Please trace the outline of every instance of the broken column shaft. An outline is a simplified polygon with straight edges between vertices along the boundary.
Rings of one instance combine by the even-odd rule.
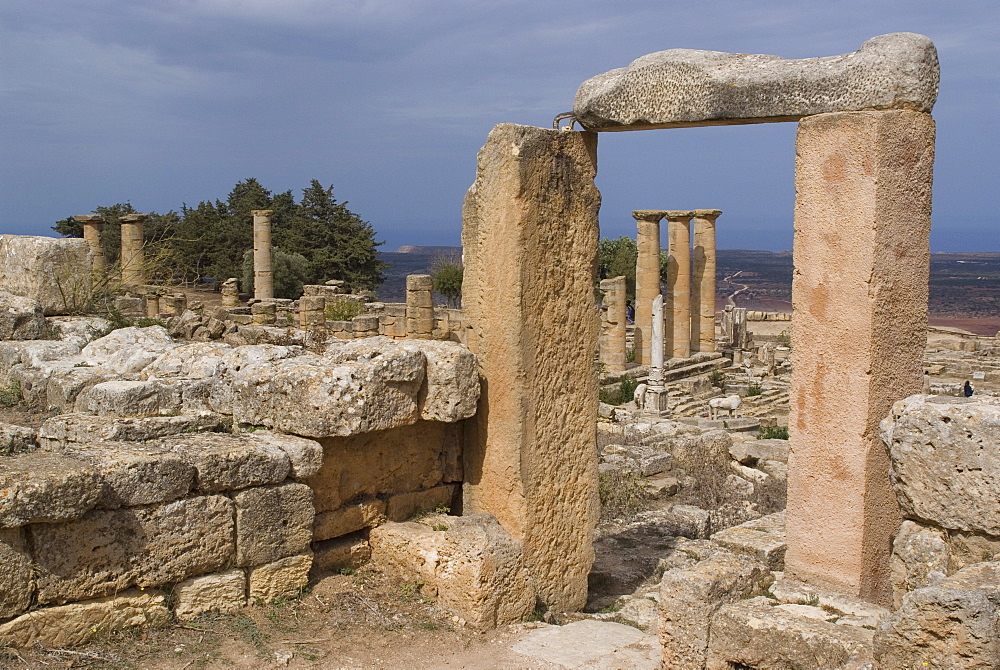
[[[259,300],[269,300],[274,298],[273,285],[273,269],[271,227],[271,220],[272,210],[252,210],[253,222],[253,252],[254,274],[254,297]]]

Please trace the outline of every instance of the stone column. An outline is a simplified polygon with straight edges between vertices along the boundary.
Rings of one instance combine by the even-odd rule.
[[[666,339],[666,348],[672,357],[688,357],[690,353],[691,327],[691,310],[690,306],[691,288],[691,249],[690,223],[694,213],[691,211],[669,211],[664,214],[668,221],[668,240],[669,254],[666,293],[666,314],[670,325]]]
[[[896,400],[921,391],[922,357],[926,341],[932,172],[934,151],[934,122],[930,115],[908,110],[827,113],[801,119],[797,136],[792,342],[794,369],[791,394],[786,573],[819,584],[826,584],[891,607],[890,550],[902,517],[890,483],[888,455],[878,436],[878,426]]]
[[[624,276],[601,280],[600,287],[603,297],[603,301],[599,360],[604,364],[606,372],[613,373],[623,372],[626,368],[626,280]]]
[[[691,303],[691,343],[690,347],[693,352],[714,352],[716,348],[715,335],[716,261],[716,235],[715,230],[716,220],[722,211],[715,209],[694,210],[693,227],[692,278]]]
[[[122,283],[128,285],[137,285],[145,283],[145,275],[143,246],[144,242],[143,233],[143,223],[149,216],[145,214],[125,214],[119,218],[121,226],[121,253],[120,262]]]
[[[92,268],[95,273],[99,273],[105,270],[106,266],[106,257],[101,243],[100,234],[103,227],[103,218],[98,215],[79,215],[73,217],[75,221],[81,223],[83,232],[83,237],[90,249],[92,261]]]
[[[221,289],[222,301],[222,306],[228,308],[238,307],[242,305],[239,299],[238,280],[235,278],[229,278],[223,282]]]
[[[634,334],[635,363],[642,365],[650,365],[650,345],[652,321],[652,303],[656,296],[661,294],[660,281],[660,221],[666,212],[661,210],[634,210],[631,215],[637,220],[637,246],[636,291]]]
[[[272,210],[252,210],[253,224],[254,297],[259,300],[268,300],[273,299],[273,275],[271,229],[271,218]]]
[[[304,329],[310,329],[325,327],[326,318],[325,314],[326,298],[323,296],[306,296],[304,295],[299,298],[299,317],[300,327]]]
[[[275,303],[269,301],[267,302],[256,302],[251,305],[251,317],[253,325],[275,325],[277,318],[277,307]]]
[[[408,338],[425,339],[431,339],[434,323],[432,288],[433,290],[433,282],[430,275],[408,275],[406,279],[406,333]]]
[[[463,249],[466,263],[462,300],[469,329],[469,345],[477,355],[483,385],[478,413],[465,426],[463,513],[492,512],[523,547],[526,565],[537,585],[539,601],[560,611],[574,611],[586,602],[588,574],[594,559],[593,534],[599,511],[595,431],[598,389],[592,361],[598,345],[599,318],[594,291],[600,195],[595,185],[597,134],[502,124],[494,128],[478,157],[478,173],[463,206]]]
[[[643,404],[643,413],[656,416],[664,416],[669,415],[668,398],[664,382],[664,331],[665,327],[663,299],[663,295],[657,295],[653,302],[652,313],[651,354],[647,388]]]
[[[145,313],[148,318],[157,318],[161,312],[160,303],[160,294],[151,291],[144,296]]]

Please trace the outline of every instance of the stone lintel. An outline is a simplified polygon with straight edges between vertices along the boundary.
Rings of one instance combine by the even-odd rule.
[[[668,213],[664,210],[633,210],[632,215],[637,221],[647,221],[657,223]]]
[[[695,216],[695,210],[672,210],[664,212],[665,217],[668,221],[689,220]]]
[[[145,221],[149,215],[147,214],[133,213],[135,214],[126,214],[119,217],[119,222],[125,224],[141,223]]]
[[[80,223],[103,223],[104,219],[99,215],[90,214],[92,215],[76,215],[71,218]]]

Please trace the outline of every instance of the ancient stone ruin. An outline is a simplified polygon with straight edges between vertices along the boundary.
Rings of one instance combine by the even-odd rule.
[[[670,668],[1000,667],[996,480],[1000,400],[956,398],[923,379],[924,373],[960,365],[941,349],[926,366],[928,242],[938,67],[933,44],[922,36],[905,33],[875,37],[851,55],[789,61],[770,56],[675,50],[650,55],[582,84],[571,115],[584,131],[499,124],[487,137],[463,208],[463,309],[435,307],[428,275],[409,276],[405,303],[387,304],[345,291],[338,281],[308,287],[297,301],[273,298],[269,210],[254,210],[254,295],[244,305],[234,279],[222,283],[223,305],[206,309],[173,288],[146,284],[140,214],[123,218],[121,262],[110,269],[100,248],[100,220],[85,215],[79,241],[0,235],[0,389],[50,414],[38,429],[0,425],[0,640],[6,645],[72,645],[104,630],[197,616],[296,595],[313,574],[372,562],[390,574],[420,581],[440,606],[481,630],[521,620],[539,606],[551,614],[597,609],[597,599],[621,597],[629,617],[648,623],[655,662]],[[720,210],[636,210],[638,251],[635,326],[626,325],[624,277],[602,280],[597,304],[594,275],[600,196],[595,184],[599,132],[797,120],[794,308],[787,347],[787,317],[729,306],[716,324],[715,229]],[[623,471],[669,503],[596,538],[602,476]],[[104,318],[79,314],[106,273],[116,273],[119,309],[163,324],[114,329]],[[606,379],[641,373],[644,384],[617,407],[599,402],[597,361]],[[789,441],[745,439],[764,423],[765,404],[788,406]],[[990,337],[956,345],[992,362],[1000,348]],[[660,291],[660,225],[665,219],[669,272]],[[614,549],[652,537],[654,549],[615,554]],[[785,491],[788,509],[765,502],[763,492]]]

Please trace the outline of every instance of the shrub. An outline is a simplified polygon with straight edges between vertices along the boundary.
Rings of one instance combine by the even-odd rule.
[[[599,473],[599,494],[602,507],[601,515],[603,519],[632,516],[640,510],[646,497],[646,493],[644,481],[638,473],[631,471],[613,470]]]
[[[758,396],[762,394],[763,390],[761,384],[756,383],[752,383],[748,385],[748,389],[746,393],[746,397]]]
[[[780,439],[785,440],[789,439],[788,428],[787,426],[765,426],[760,429],[756,439]]]
[[[334,300],[327,300],[325,308],[325,316],[327,320],[334,321],[349,321],[363,312],[362,305],[356,301],[345,298]]]
[[[638,385],[638,381],[632,375],[623,375],[619,382],[618,388],[610,390],[602,389],[599,392],[599,398],[601,402],[612,405],[620,405],[632,400],[636,389]]]
[[[711,385],[717,387],[722,388],[724,385],[725,374],[720,370],[714,370],[710,373],[709,380]]]

